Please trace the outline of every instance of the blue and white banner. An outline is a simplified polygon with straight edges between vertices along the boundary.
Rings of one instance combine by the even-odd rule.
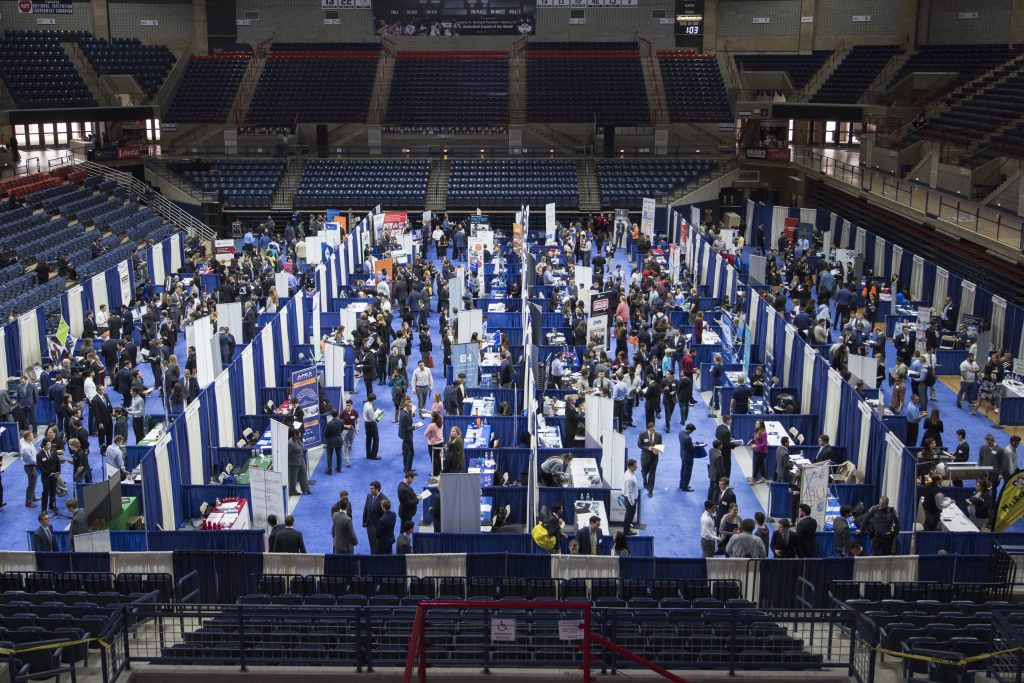
[[[476,388],[479,384],[479,374],[480,354],[479,345],[474,343],[455,344],[452,349],[453,377],[457,378],[461,372],[465,374],[465,386],[468,388]]]
[[[307,449],[321,444],[319,405],[319,397],[316,365],[300,370],[294,371],[291,376],[292,386],[292,397],[303,410],[303,444]]]

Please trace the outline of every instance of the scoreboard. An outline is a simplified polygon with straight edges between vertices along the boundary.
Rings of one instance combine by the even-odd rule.
[[[536,0],[373,0],[372,7],[378,34],[407,35],[529,35],[533,34],[536,5]]]
[[[705,4],[704,0],[675,0],[675,33],[677,47],[694,47],[698,49],[702,49],[704,29],[704,14]]]

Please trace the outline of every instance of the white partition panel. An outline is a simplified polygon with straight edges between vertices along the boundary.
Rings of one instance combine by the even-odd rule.
[[[288,333],[288,327],[289,309],[286,307],[281,310],[278,320],[274,323],[268,326],[277,330],[277,335],[280,341],[282,352],[282,361],[287,364],[292,361],[291,354],[291,346]]]
[[[801,413],[806,414],[810,414],[811,398],[813,383],[813,378],[815,361],[817,354],[815,350],[809,345],[804,345],[803,348],[804,355],[802,371],[801,400]]]
[[[220,372],[214,384],[214,393],[216,401],[216,412],[218,440],[218,445],[222,447],[235,447],[235,418],[232,406],[228,370]]]
[[[262,343],[263,355],[264,385],[267,387],[277,387],[276,375],[275,348],[275,335],[273,332],[273,325],[266,325],[261,331],[260,336]]]
[[[98,311],[101,305],[105,305],[109,307],[109,302],[107,290],[105,273],[101,273],[91,277],[91,282],[93,306],[93,311]]]
[[[84,293],[82,285],[77,285],[68,290],[67,294],[68,308],[68,318],[67,322],[70,328],[71,334],[76,337],[80,337],[82,333],[84,321],[83,299]]]
[[[22,372],[32,364],[41,361],[41,341],[39,337],[39,309],[35,309],[24,314],[19,317],[19,329],[21,345],[21,352]]]
[[[202,431],[200,417],[200,401],[196,399],[186,406],[184,415],[186,427],[187,443],[178,447],[188,447],[190,470],[190,485],[202,485],[206,483],[207,473],[205,471],[202,444]]]
[[[831,368],[828,373],[828,382],[826,400],[826,406],[824,424],[824,433],[828,435],[831,443],[836,445],[842,390],[843,380],[839,373]]]
[[[151,270],[149,274],[154,286],[162,285],[165,277],[165,271],[163,253],[163,246],[160,242],[152,246],[152,255],[150,264]]]
[[[258,407],[253,346],[249,344],[241,351],[240,358],[243,379],[244,403],[244,414],[249,415],[256,415],[259,411]]]

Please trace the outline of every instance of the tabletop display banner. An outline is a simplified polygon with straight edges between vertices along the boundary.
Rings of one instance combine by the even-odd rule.
[[[830,466],[830,462],[823,462],[802,468],[800,474],[801,478],[800,501],[808,505],[811,509],[811,515],[817,522],[819,528],[824,530],[828,499],[828,490]]]
[[[306,448],[310,448],[321,445],[319,405],[319,396],[316,365],[296,371],[291,374],[292,384],[292,396],[303,410],[303,444]]]

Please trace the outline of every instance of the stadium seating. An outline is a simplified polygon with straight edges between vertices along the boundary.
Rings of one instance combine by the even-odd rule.
[[[884,67],[901,49],[897,45],[858,45],[853,47],[811,99],[814,103],[831,103],[856,104]]]
[[[252,52],[222,52],[212,56],[194,56],[179,86],[165,118],[166,122],[185,123],[225,123],[252,55]]]
[[[99,75],[112,74],[127,74],[133,76],[139,84],[145,94],[151,98],[157,94],[164,80],[173,67],[175,60],[173,53],[164,45],[143,45],[138,38],[116,38],[109,42],[92,36],[78,39],[79,44],[90,63]]]
[[[616,207],[635,207],[640,205],[644,197],[660,198],[670,194],[675,190],[713,171],[719,166],[716,162],[701,160],[677,160],[655,161],[625,160],[599,160],[597,167],[602,206],[611,208]]]
[[[484,52],[398,52],[391,84],[386,119],[389,125],[415,125],[441,126],[505,124],[508,120],[508,54],[502,51]]]
[[[192,168],[180,163],[172,163],[168,165],[169,169],[205,193],[216,194],[223,190],[230,204],[240,208],[270,208],[271,200],[284,172],[286,162],[277,160],[272,161],[219,160],[209,164],[209,168],[203,170]]]
[[[967,147],[985,135],[994,133],[1019,117],[1024,105],[1024,72],[1019,71],[1000,83],[978,92],[972,97],[962,99],[909,137],[914,140],[918,136],[951,143]],[[1000,143],[1012,146],[1013,134],[1011,131],[1006,140]]]
[[[254,125],[291,125],[297,122],[365,122],[377,69],[379,47],[375,44],[307,44],[287,43],[274,45],[263,70],[246,118],[247,122]]]
[[[19,108],[60,108],[95,107],[96,103],[88,87],[65,51],[61,41],[88,38],[89,34],[85,32],[41,31],[18,31],[6,31],[5,38],[0,44],[0,76]]]
[[[522,204],[542,205],[548,202],[555,202],[558,206],[574,207],[579,205],[577,172],[575,162],[567,160],[457,160],[452,162],[448,185],[447,207],[518,207]]]
[[[718,62],[715,56],[684,51],[659,51],[658,56],[670,118],[675,122],[728,122],[732,117],[728,98]]]
[[[788,54],[769,53],[747,54],[734,54],[733,58],[739,71],[784,72],[788,74],[794,87],[798,89],[803,88],[811,78],[821,67],[832,52],[828,50],[816,50],[809,54]]]
[[[527,51],[527,119],[532,122],[563,123],[585,122],[600,125],[649,125],[651,121],[639,52],[636,43],[538,43],[530,42]]]
[[[981,44],[959,45],[943,44],[941,45],[923,45],[909,58],[889,82],[890,86],[897,84],[908,75],[918,72],[932,73],[945,72],[956,74],[955,82],[965,82],[973,79],[1005,62],[1018,53],[1020,48],[995,44],[989,45]]]
[[[360,160],[343,161],[333,160],[314,160],[307,163],[294,196],[294,208],[323,208],[334,205],[360,207],[372,207],[379,203],[386,206],[417,208],[424,205],[429,173],[429,162],[422,160],[396,160],[392,161]]]

